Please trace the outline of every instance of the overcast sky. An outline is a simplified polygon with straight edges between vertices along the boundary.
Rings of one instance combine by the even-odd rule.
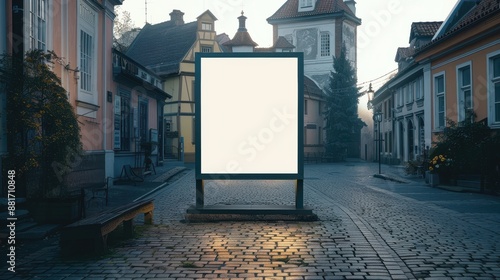
[[[444,21],[458,0],[357,0],[357,16],[362,19],[362,24],[358,29],[358,84],[364,87],[368,86],[367,82],[374,80],[396,69],[397,65],[394,61],[397,48],[409,46],[409,35],[412,22],[427,21]],[[268,47],[272,45],[272,26],[267,23],[266,19],[272,15],[287,0],[125,0],[122,9],[129,11],[137,27],[141,27],[145,24],[146,5],[147,1],[147,14],[148,22],[153,24],[169,20],[169,13],[175,8],[185,13],[184,18],[185,22],[195,21],[198,16],[208,9],[219,19],[215,24],[216,34],[225,33],[232,38],[239,27],[237,18],[243,9],[248,18],[246,26],[254,41],[261,47]],[[379,79],[373,83],[375,90],[383,84],[383,80]]]

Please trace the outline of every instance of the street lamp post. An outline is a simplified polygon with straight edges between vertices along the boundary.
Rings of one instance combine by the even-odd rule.
[[[367,106],[368,110],[370,110],[374,107],[373,106],[372,100],[374,92],[372,88],[372,84],[370,82],[369,86],[369,90],[368,88],[367,95],[368,99]]]
[[[382,136],[380,124],[382,120],[382,113],[381,111],[378,111],[374,112],[373,120],[378,124],[377,127],[379,133],[378,138],[378,154],[379,170],[379,174],[381,174],[381,150],[382,144],[381,146],[382,140]]]

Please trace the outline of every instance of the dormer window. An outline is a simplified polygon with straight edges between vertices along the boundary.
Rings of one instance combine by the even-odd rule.
[[[303,0],[299,1],[301,2],[301,8],[313,7],[312,6],[312,0]]]
[[[212,23],[208,23],[204,22],[202,24],[202,30],[208,31],[212,31]]]
[[[314,10],[314,7],[316,0],[300,0],[299,3],[298,13],[299,12],[310,11]]]

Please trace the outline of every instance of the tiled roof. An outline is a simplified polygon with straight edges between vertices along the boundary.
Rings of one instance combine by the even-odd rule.
[[[281,36],[279,36],[277,40],[275,42],[273,46],[273,48],[295,48],[295,46],[288,41],[285,37]]]
[[[415,49],[411,47],[400,47],[397,49],[397,53],[396,56],[395,61],[398,62],[402,59],[410,57],[415,53]]]
[[[253,41],[248,31],[237,31],[232,40],[231,40],[222,44],[225,46],[257,46],[258,44]]]
[[[463,18],[463,19],[458,22],[450,31],[451,32],[462,28],[488,15],[496,12],[496,13],[500,12],[500,0],[482,0],[468,13]]]
[[[345,13],[355,18],[357,18],[347,5],[345,4],[343,0],[318,0],[313,11],[298,12],[298,6],[299,0],[288,0],[271,16],[267,19],[269,23],[270,22],[276,20],[296,18],[311,16],[331,14],[338,13]]]
[[[441,21],[437,21],[433,22],[413,22],[411,26],[410,42],[414,37],[431,37],[435,35],[435,34],[438,30],[443,22]]]
[[[485,18],[492,15],[499,14],[500,12],[500,0],[478,0],[475,5],[467,12],[462,16],[460,20],[452,26],[446,29],[444,33],[440,31],[441,34],[436,38],[435,38],[428,44],[418,49],[418,51],[421,52],[444,40],[450,36],[457,34],[462,30],[479,22]],[[446,22],[442,24],[446,24]]]
[[[223,53],[224,52],[228,52],[229,50],[226,46],[222,45],[225,43],[229,41],[230,41],[230,37],[225,33],[221,33],[223,34],[218,34],[216,37],[216,41],[217,41]]]
[[[304,95],[307,96],[312,96],[310,95],[319,96],[323,96],[324,94],[323,92],[313,80],[306,76],[304,76]]]
[[[180,63],[184,57],[196,40],[197,22],[193,22],[176,26],[172,21],[165,22],[152,25],[146,24],[136,38],[127,51],[127,55],[148,68],[153,70],[159,75],[166,75],[178,72]]]

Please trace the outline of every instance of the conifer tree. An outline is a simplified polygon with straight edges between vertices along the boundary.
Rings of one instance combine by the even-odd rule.
[[[360,94],[356,85],[357,79],[355,70],[346,56],[346,50],[343,46],[339,56],[333,58],[333,70],[330,75],[330,84],[325,90],[327,97],[325,117],[326,121],[326,151],[327,155],[337,161],[344,160],[347,155],[347,150],[350,142],[356,141],[356,137],[362,127],[366,125],[358,116],[358,106]]]

